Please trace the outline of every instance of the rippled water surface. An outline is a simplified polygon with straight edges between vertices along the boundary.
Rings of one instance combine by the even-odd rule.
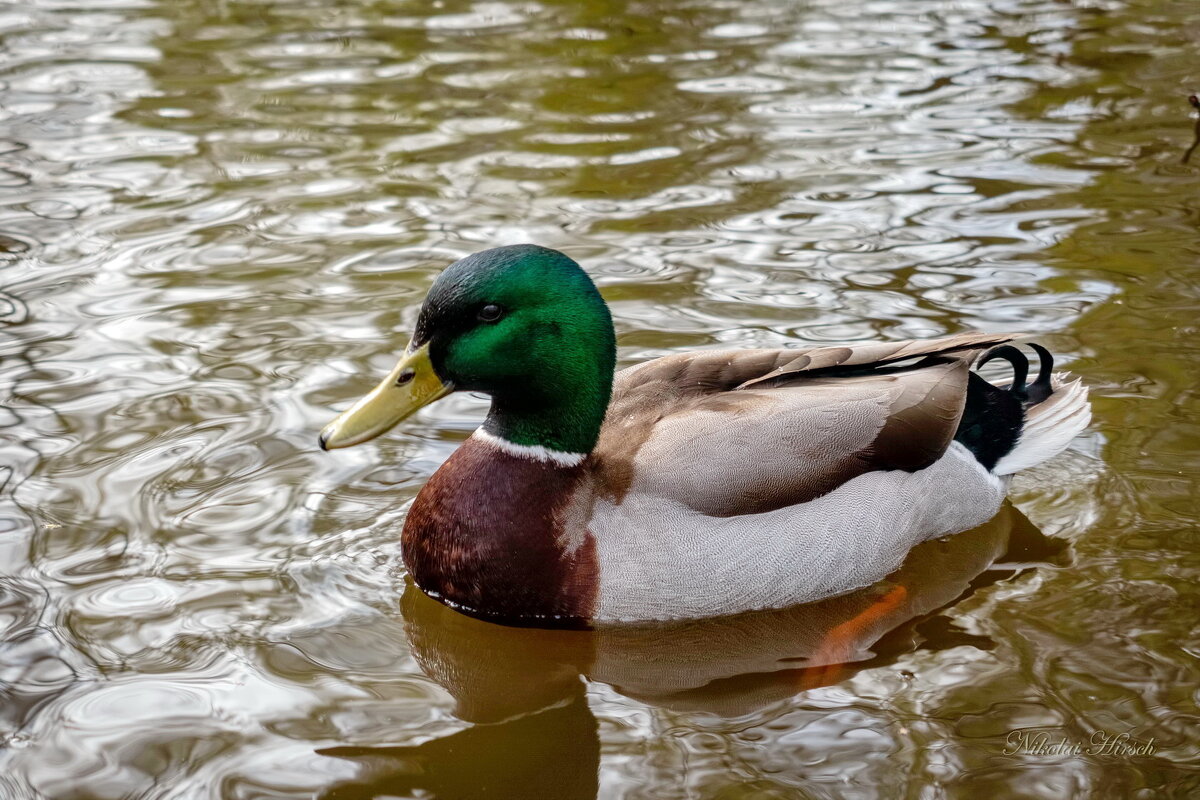
[[[1193,0],[810,0],[438,2],[274,0],[20,0],[0,9],[0,798],[422,797],[639,798],[1193,797],[1200,795],[1198,549],[1200,163],[1185,164],[1200,26]],[[906,598],[861,625],[855,648],[830,649],[827,634],[887,594],[888,586],[807,608],[650,632],[550,633],[499,628],[461,618],[405,587],[397,539],[407,502],[481,417],[484,400],[455,395],[370,447],[325,454],[314,447],[317,429],[391,365],[439,268],[476,249],[525,240],[563,249],[586,266],[612,306],[624,365],[678,350],[928,337],[971,328],[1036,333],[1094,388],[1094,426],[1068,453],[1016,481],[1012,506],[985,528],[919,549],[894,580]],[[1042,752],[1010,746],[1017,731],[1085,745],[1101,733],[1154,743],[1145,753]]]

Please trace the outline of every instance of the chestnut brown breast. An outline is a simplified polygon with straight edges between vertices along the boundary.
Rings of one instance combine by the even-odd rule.
[[[507,624],[565,627],[586,627],[593,614],[599,584],[594,541],[586,530],[586,513],[580,514],[580,495],[587,491],[588,465],[565,467],[511,455],[476,439],[467,439],[440,468],[419,493],[408,514],[402,536],[403,559],[416,584],[427,593],[471,615]]]

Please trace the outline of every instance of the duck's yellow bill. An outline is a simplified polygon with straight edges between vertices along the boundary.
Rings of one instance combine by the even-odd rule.
[[[427,344],[411,352],[407,352],[390,374],[369,393],[325,427],[319,437],[320,446],[325,450],[352,446],[369,440],[386,432],[420,408],[450,393],[454,388],[440,379],[434,370],[429,355]]]

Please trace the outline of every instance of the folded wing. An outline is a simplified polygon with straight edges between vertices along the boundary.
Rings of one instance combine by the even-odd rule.
[[[640,494],[674,499],[702,513],[721,517],[769,511],[820,497],[855,477],[874,470],[921,470],[944,454],[957,429],[966,398],[968,369],[982,351],[1012,339],[1012,335],[967,334],[941,339],[797,350],[716,351],[669,356],[617,373],[614,396],[595,452],[599,490],[618,502],[633,487]]]

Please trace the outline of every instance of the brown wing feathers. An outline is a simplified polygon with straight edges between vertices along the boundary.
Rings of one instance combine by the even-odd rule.
[[[722,516],[763,511],[810,500],[865,472],[883,469],[917,470],[928,466],[945,452],[956,432],[965,404],[969,368],[982,351],[1013,339],[1011,335],[968,333],[941,339],[795,350],[712,351],[668,356],[619,373],[594,462],[600,492],[620,501],[639,473],[658,470],[667,481],[646,474],[644,486],[691,487],[679,499],[708,514]],[[748,460],[731,454],[739,441],[750,442],[762,458]],[[777,397],[780,410],[764,413],[764,398]],[[796,443],[808,439],[829,444],[816,449]],[[702,473],[719,464],[710,485]],[[731,480],[727,469],[736,463],[741,473]],[[655,444],[639,459],[638,453],[652,437]],[[806,407],[819,402],[823,409],[814,416]],[[778,425],[792,419],[796,428]],[[792,477],[781,481],[781,469]]]

